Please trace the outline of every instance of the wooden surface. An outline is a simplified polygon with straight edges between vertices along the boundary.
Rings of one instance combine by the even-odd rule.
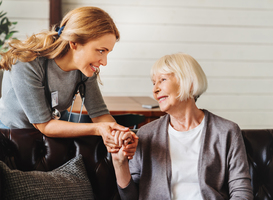
[[[111,115],[115,115],[127,113],[143,114],[146,118],[145,123],[147,123],[156,119],[165,114],[164,112],[161,112],[159,108],[148,109],[141,106],[144,104],[157,104],[157,102],[153,99],[149,97],[143,96],[129,97],[131,96],[107,96],[103,97],[106,104],[109,110]],[[79,96],[77,96],[72,111],[75,112],[79,113],[80,111],[81,104],[81,100]],[[87,114],[86,108],[84,106],[83,109],[83,114]]]

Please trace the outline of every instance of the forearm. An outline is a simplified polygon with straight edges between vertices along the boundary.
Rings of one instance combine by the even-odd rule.
[[[59,120],[51,120],[47,122],[39,124],[34,124],[35,128],[36,128],[44,134],[49,137],[75,137],[93,135],[100,135],[98,127],[99,123],[76,123]]]
[[[45,123],[37,124],[33,124],[35,128],[42,132],[44,134],[49,137],[75,137],[93,135],[99,135],[103,134],[101,133],[99,128],[106,125],[98,122],[115,122],[114,118],[111,115],[107,114],[105,115],[99,116],[95,118],[91,118],[94,123],[76,123],[59,120],[53,120],[53,119]]]
[[[131,175],[130,173],[128,159],[125,157],[124,161],[120,162],[114,159],[113,160],[113,164],[115,171],[117,182],[117,184],[120,186],[118,187],[124,188],[128,185],[131,179]]]

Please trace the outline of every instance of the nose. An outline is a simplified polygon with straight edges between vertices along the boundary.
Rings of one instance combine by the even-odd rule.
[[[100,65],[106,66],[107,64],[107,56],[105,56],[99,61]]]
[[[159,88],[157,83],[155,83],[153,89],[153,93],[156,94],[160,91],[160,88]]]

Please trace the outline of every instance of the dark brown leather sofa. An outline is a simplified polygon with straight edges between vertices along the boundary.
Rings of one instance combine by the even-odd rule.
[[[93,191],[97,200],[114,200],[119,199],[116,184],[115,175],[111,161],[111,157],[107,152],[100,136],[93,136],[67,139],[53,138],[46,137],[36,130],[10,130],[0,129],[0,160],[4,161],[11,168],[16,168],[23,171],[37,170],[44,171],[50,171],[60,166],[78,154],[82,154],[87,173],[92,185]],[[242,132],[244,139],[250,167],[250,172],[252,179],[252,183],[255,200],[266,200],[273,199],[273,130],[243,130]],[[1,186],[0,188],[0,197],[1,195]],[[0,179],[1,184],[1,176]]]

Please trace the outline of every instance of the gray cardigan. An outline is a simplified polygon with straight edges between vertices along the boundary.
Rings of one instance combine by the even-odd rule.
[[[232,199],[253,199],[252,190],[250,179],[249,170],[244,144],[240,129],[237,124],[215,115],[203,109],[205,116],[205,125],[202,134],[202,140],[198,163],[198,175],[200,188],[203,199],[209,200]],[[125,189],[119,188],[119,192],[122,199],[161,200],[171,199],[171,181],[172,173],[167,130],[170,116],[168,114],[140,128],[137,134],[139,137],[139,144],[135,155],[133,159],[129,161],[132,178],[128,186]]]

